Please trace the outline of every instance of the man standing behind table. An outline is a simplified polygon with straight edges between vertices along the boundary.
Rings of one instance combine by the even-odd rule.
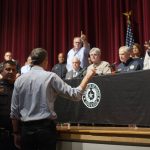
[[[145,70],[150,69],[150,40],[149,42],[145,42],[144,47],[145,45],[146,50],[144,58],[144,65],[143,70]]]
[[[88,66],[88,56],[90,48],[90,44],[88,43],[86,35],[83,34],[81,30],[81,37],[74,37],[73,42],[73,48],[68,52],[67,57],[67,70],[68,72],[72,70],[72,61],[73,57],[78,57],[81,63],[80,65],[82,69],[83,68],[84,68]]]
[[[56,150],[56,138],[57,140],[56,131],[56,126],[54,121],[57,117],[54,108],[54,103],[58,94],[64,96],[69,100],[73,100],[78,101],[80,100],[89,80],[96,74],[94,69],[89,70],[85,76],[81,83],[77,88],[73,88],[65,83],[58,75],[52,72],[45,71],[47,68],[48,62],[47,51],[41,48],[37,48],[32,50],[31,55],[33,68],[32,66],[31,70],[27,73],[22,75],[16,80],[12,97],[11,110],[11,117],[13,126],[14,138],[15,145],[19,148],[21,148],[20,140],[22,142],[22,146],[23,150]],[[19,138],[21,134],[21,139]]]
[[[54,65],[51,71],[57,74],[61,79],[65,79],[65,78],[67,71],[66,66],[65,57],[64,53],[59,53],[58,56],[58,63]]]

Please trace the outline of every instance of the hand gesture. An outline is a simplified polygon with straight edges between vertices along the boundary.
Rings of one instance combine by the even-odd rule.
[[[81,37],[80,35],[82,42],[88,41],[87,40],[87,38],[85,34],[84,35],[82,30],[81,32]]]
[[[145,41],[144,46],[146,50],[148,50],[146,49],[150,50],[150,39],[147,43],[147,41]]]
[[[88,78],[91,78],[96,75],[96,68],[90,68],[92,69],[88,69],[86,75]]]

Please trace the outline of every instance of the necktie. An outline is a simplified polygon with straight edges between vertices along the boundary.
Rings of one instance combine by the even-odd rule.
[[[73,77],[76,77],[77,76],[77,72],[73,72]]]

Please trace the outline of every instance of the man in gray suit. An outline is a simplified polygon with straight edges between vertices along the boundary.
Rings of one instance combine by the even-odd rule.
[[[78,57],[73,57],[72,61],[72,65],[73,69],[71,71],[67,72],[65,79],[69,79],[68,80],[70,79],[83,77],[82,76],[82,68],[80,66],[80,61]]]

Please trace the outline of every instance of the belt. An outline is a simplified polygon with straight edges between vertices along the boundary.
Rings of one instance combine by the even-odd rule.
[[[53,120],[47,119],[41,119],[43,120],[38,120],[30,121],[22,122],[21,124],[24,126],[37,125],[46,125],[55,124]]]

